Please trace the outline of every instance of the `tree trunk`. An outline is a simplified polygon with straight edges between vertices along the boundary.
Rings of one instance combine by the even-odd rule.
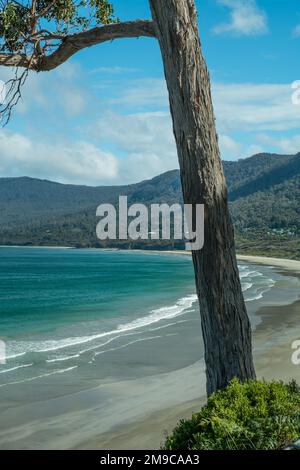
[[[205,235],[204,248],[199,251],[193,251],[193,259],[197,292],[199,300],[205,351],[208,396],[218,389],[224,388],[234,376],[243,381],[255,377],[252,353],[251,329],[242,293],[235,252],[233,227],[229,212],[226,185],[220,156],[211,97],[209,74],[201,51],[194,0],[149,0],[157,36],[160,44],[169,94],[170,105],[181,173],[181,179],[185,204],[205,204]]]

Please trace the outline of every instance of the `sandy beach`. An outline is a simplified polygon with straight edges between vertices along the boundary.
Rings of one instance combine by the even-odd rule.
[[[169,325],[164,335],[158,335],[155,324],[151,332],[151,341],[133,341],[131,348],[111,350],[108,362],[123,373],[108,376],[104,369],[108,363],[104,361],[106,355],[98,356],[98,377],[92,377],[87,369],[85,389],[76,390],[76,383],[82,380],[77,369],[65,375],[55,375],[42,381],[22,383],[22,403],[18,405],[19,395],[8,387],[1,388],[0,449],[15,449],[159,449],[163,442],[166,434],[170,432],[181,418],[188,418],[205,403],[205,369],[199,317],[199,312],[194,312],[191,317],[184,317]],[[270,276],[276,280],[276,284],[256,300],[247,303],[249,315],[255,328],[253,341],[256,370],[259,378],[288,380],[295,379],[300,383],[300,367],[292,363],[292,343],[300,337],[300,262],[287,260],[243,256],[238,258],[249,266],[249,271],[262,271],[265,280]],[[175,255],[187,255],[189,252],[171,252]],[[56,393],[57,385],[64,393]],[[141,372],[135,375],[135,367]],[[100,381],[101,372],[105,373]]]
[[[262,321],[255,331],[253,336],[255,364],[258,378],[269,380],[274,379],[288,381],[295,379],[300,383],[300,366],[296,366],[291,362],[292,342],[300,338],[300,261],[252,256],[238,255],[238,260],[268,266],[272,266],[288,277],[293,277],[295,281],[295,292],[299,292],[298,299],[291,303],[285,299],[281,300],[274,297],[273,301],[260,307],[256,314],[261,315]],[[160,447],[166,434],[172,431],[180,419],[188,418],[206,402],[205,392],[201,394],[199,385],[199,398],[188,400],[171,407],[167,407],[146,415],[136,422],[122,426],[111,432],[104,435],[100,435],[86,442],[80,444],[75,448],[84,449],[156,449]],[[178,392],[181,393],[186,384],[195,383],[195,374],[204,375],[204,367],[196,363],[192,368],[181,371],[182,377]],[[184,251],[180,251],[175,254],[185,255],[190,253]],[[163,380],[162,387],[166,387]]]
[[[273,258],[257,256],[242,255],[238,254],[236,258],[240,261],[244,261],[251,262],[258,264],[276,267],[277,268],[281,268],[294,273],[300,274],[300,261],[296,260],[283,259],[279,258]]]

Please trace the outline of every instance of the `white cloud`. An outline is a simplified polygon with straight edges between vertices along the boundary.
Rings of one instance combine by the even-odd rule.
[[[109,103],[112,104],[136,106],[145,106],[149,105],[154,106],[160,106],[168,107],[168,96],[166,84],[164,79],[147,78],[149,79],[135,80],[131,80],[129,86],[124,88],[119,96],[110,100]]]
[[[113,66],[109,67],[97,67],[89,71],[90,74],[110,74],[112,75],[126,73],[135,73],[140,71],[140,69],[136,68],[123,67],[117,66]]]
[[[254,35],[263,34],[268,31],[267,20],[266,14],[259,8],[254,0],[218,0],[218,3],[230,9],[230,17],[228,22],[221,23],[213,28],[213,32],[216,34],[229,33],[234,33],[240,35]]]
[[[69,86],[61,90],[61,97],[63,106],[67,115],[72,117],[80,115],[84,111],[86,104],[86,100],[84,95],[79,88],[74,86],[72,87]]]
[[[300,24],[298,24],[293,30],[293,36],[296,37],[300,37]]]
[[[66,63],[62,64],[59,68],[55,69],[57,76],[62,78],[66,80],[73,80],[75,79],[82,74],[81,65],[77,62],[64,62]]]
[[[8,176],[17,176],[26,175],[39,178],[46,178],[66,183],[89,184],[93,184],[98,185],[107,183],[112,184],[118,176],[119,169],[117,157],[108,152],[104,152],[95,146],[87,142],[81,141],[70,143],[58,143],[54,144],[43,141],[33,142],[29,138],[17,133],[13,133],[1,128],[0,133],[0,146],[1,150],[0,169],[1,174]]]
[[[175,144],[172,129],[171,119],[169,113],[161,112],[136,113],[127,115],[122,115],[115,112],[108,112],[96,122],[96,134],[101,139],[106,139],[112,142],[128,152],[140,153],[146,150],[160,152],[164,146],[168,154],[175,152]]]
[[[19,133],[14,133],[4,129],[0,129],[0,174],[4,176],[28,176],[47,179],[67,183],[98,185],[107,184],[123,184],[136,182],[153,177],[163,172],[178,167],[177,156],[170,115],[164,112],[135,114],[123,116],[117,113],[107,112],[94,124],[93,137],[99,139],[99,145],[92,144],[84,140],[57,142],[46,141],[45,136],[39,140],[34,140]],[[115,153],[101,150],[108,144],[113,143],[117,149]]]
[[[290,84],[255,84],[247,83],[245,84],[214,84],[212,93],[219,131],[226,133],[233,131],[284,131],[299,128],[300,116],[300,105],[293,104],[292,99],[293,91]]]
[[[69,62],[63,65],[49,74],[48,73],[38,74],[34,72],[30,72],[25,83],[22,88],[22,100],[19,101],[18,106],[14,108],[12,118],[13,119],[15,114],[28,114],[32,120],[34,111],[38,110],[43,115],[43,119],[55,116],[55,118],[62,113],[69,117],[74,117],[85,111],[88,101],[88,93],[82,85],[84,81],[82,75],[83,72],[78,64]],[[0,71],[0,80],[6,81],[12,78],[15,72],[10,68],[3,67]]]
[[[221,150],[223,156],[231,156],[231,160],[237,157],[240,157],[242,148],[241,144],[229,136],[224,134],[220,134],[219,137],[219,143]]]
[[[228,84],[212,83],[212,94],[219,133],[228,135],[232,131],[258,131],[266,130],[281,131],[299,128],[300,116],[300,105],[293,104],[292,97],[295,92],[290,83],[234,83]],[[119,107],[132,103],[132,107],[145,107],[165,110],[165,115],[169,115],[167,90],[164,79],[150,79],[144,80],[133,80],[113,102],[117,103]]]
[[[262,146],[258,144],[253,144],[249,146],[246,146],[244,151],[242,155],[246,158],[260,153],[266,152],[269,150],[267,150]]]
[[[240,158],[244,158],[252,156],[259,153],[263,153],[264,149],[261,144],[253,143],[255,144],[250,145],[240,142],[225,134],[219,134],[219,142],[222,159],[227,160],[236,160]]]
[[[22,122],[27,124],[22,133],[13,133],[5,129],[0,132],[0,176],[18,176],[25,175],[65,182],[82,183],[95,185],[131,183],[146,179],[168,170],[178,167],[177,155],[168,103],[165,79],[129,80],[112,104],[111,93],[100,102],[84,86],[85,80],[79,67],[71,66],[60,70],[58,75],[52,78],[48,75],[32,75],[25,91],[23,108],[18,107],[17,112],[23,112]],[[224,84],[213,84],[212,91],[222,157],[230,160],[269,150],[294,154],[300,147],[298,133],[300,118],[300,106],[292,103],[293,90],[290,84]],[[88,123],[64,118],[81,114]],[[297,136],[286,138],[286,131],[292,134],[293,129]],[[257,134],[263,134],[272,140],[257,138]],[[40,129],[39,118],[42,124]]]
[[[98,120],[94,129],[94,137],[98,138],[101,146],[106,142],[112,142],[117,148],[117,153],[125,153],[126,157],[120,158],[121,173],[124,181],[129,182],[136,181],[155,176],[165,171],[178,167],[176,147],[172,129],[171,118],[169,112],[138,113],[127,115],[122,115],[116,112],[107,112]]]
[[[290,137],[280,136],[271,136],[266,134],[262,134],[257,136],[257,140],[258,140],[262,143],[268,147],[273,146],[281,152],[285,154],[295,154],[300,152],[300,133]]]
[[[282,134],[299,128],[300,116],[300,106],[293,105],[292,98],[294,91],[289,84],[257,84],[253,83],[237,84],[219,84],[212,85],[212,91],[222,157],[226,159],[233,159],[250,156],[254,154],[270,150],[266,142],[256,141],[255,133],[263,132],[278,133]],[[171,123],[170,112],[167,110],[159,113],[138,113],[125,116],[115,113],[111,114],[107,113],[98,123],[97,132],[100,139],[106,139],[117,144],[118,148],[125,152],[132,158],[133,153],[144,157],[145,165],[141,165],[141,176],[144,177],[152,164],[150,175],[154,169],[163,171],[178,165]],[[119,99],[119,103],[130,101],[129,97],[133,99],[136,106],[148,105],[156,107],[159,102],[161,108],[167,108],[168,103],[164,80],[155,79],[152,83],[150,79],[146,83],[134,81],[134,85],[125,89]],[[235,139],[235,134],[243,133],[243,138]],[[278,152],[284,147],[278,143]],[[296,142],[293,147],[296,151]]]

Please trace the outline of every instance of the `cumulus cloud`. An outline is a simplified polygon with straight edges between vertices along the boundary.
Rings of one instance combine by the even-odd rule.
[[[161,112],[135,113],[127,115],[122,115],[116,112],[107,112],[96,122],[96,132],[100,139],[106,139],[113,142],[127,152],[140,153],[146,151],[159,152],[163,149],[169,154],[175,152],[175,144],[172,129],[171,119],[169,113]]]
[[[232,155],[232,159],[233,158],[240,155],[241,149],[241,145],[235,140],[231,137],[227,135],[223,134],[219,134],[219,142],[220,146],[226,154],[228,154]]]
[[[300,106],[293,104],[292,99],[293,91],[290,84],[255,84],[248,83],[244,84],[213,84],[213,97],[218,126],[220,131],[224,132],[235,131],[259,131],[263,130],[276,131],[284,131],[298,128],[300,120]]]
[[[177,155],[168,103],[167,92],[164,79],[128,80],[112,101],[111,94],[101,102],[102,108],[98,107],[97,100],[92,101],[84,87],[80,68],[70,62],[70,67],[60,69],[56,77],[44,76],[33,76],[24,95],[24,106],[22,120],[28,126],[17,132],[0,129],[0,176],[20,176],[25,175],[72,183],[82,183],[95,185],[132,183],[149,178],[168,170],[178,167]],[[294,154],[300,147],[298,132],[300,117],[300,105],[293,104],[292,95],[295,91],[290,84],[231,84],[213,83],[212,92],[222,157],[231,160],[270,150]],[[86,117],[84,122],[69,119],[77,113]],[[39,128],[38,115],[43,123]],[[41,112],[33,114],[36,107]]]
[[[272,136],[265,134],[261,134],[257,136],[257,140],[263,144],[268,147],[275,147],[279,151],[285,154],[295,154],[300,152],[300,134],[297,134],[290,137],[282,136]]]
[[[227,134],[232,131],[258,131],[265,130],[281,131],[299,128],[300,119],[300,105],[293,104],[292,97],[295,92],[290,83],[233,83],[229,84],[219,83],[212,83],[212,93],[219,133]],[[164,79],[150,79],[144,80],[135,80],[129,84],[115,100],[119,108],[132,102],[132,106],[164,109],[164,114],[169,116],[167,92]]]
[[[170,115],[162,112],[134,114],[125,116],[114,112],[107,112],[96,122],[90,136],[97,141],[97,145],[82,140],[58,142],[50,142],[44,139],[34,140],[20,133],[14,133],[4,129],[0,129],[0,174],[4,176],[17,176],[26,175],[39,178],[44,178],[65,183],[100,185],[124,184],[136,182],[153,177],[163,172],[178,167],[177,156]],[[112,152],[101,150],[113,143],[116,150]]]
[[[214,34],[233,33],[240,35],[257,35],[266,33],[268,31],[267,18],[265,12],[260,9],[259,8],[254,0],[218,0],[219,4],[230,9],[229,17],[229,21],[216,25],[213,29]]]
[[[117,66],[105,67],[101,66],[103,67],[97,67],[89,71],[90,74],[108,74],[113,75],[118,74],[116,75],[127,73],[135,73],[140,71],[140,69],[136,68],[125,67]]]
[[[168,170],[173,169],[178,166],[176,148],[172,128],[171,118],[169,112],[161,112],[135,113],[128,115],[122,115],[116,112],[107,112],[98,120],[94,129],[95,136],[99,139],[100,145],[109,142],[113,142],[117,153],[125,153],[127,156],[120,159],[120,163],[123,178],[128,182],[151,177]]]
[[[134,114],[125,116],[114,112],[106,112],[94,125],[90,137],[96,140],[96,145],[83,140],[50,142],[43,138],[34,140],[20,133],[14,133],[4,129],[0,129],[0,174],[4,176],[18,176],[25,175],[67,183],[98,185],[106,185],[132,183],[153,177],[163,172],[178,167],[177,156],[170,115],[162,112]],[[104,151],[112,142],[116,151]]]
[[[297,24],[293,30],[293,36],[296,37],[300,37],[300,22],[298,25]]]
[[[261,132],[282,134],[298,129],[300,120],[300,105],[293,104],[292,96],[295,91],[290,84],[275,83],[265,84],[256,83],[232,84],[213,83],[212,92],[222,157],[226,159],[233,159],[250,156],[271,149],[267,142],[256,141],[256,134]],[[150,79],[144,84],[135,82],[131,89],[129,85],[124,91],[124,96],[119,99],[120,103],[127,100],[128,96],[134,96],[135,106],[149,105],[156,106],[158,102],[166,111],[158,113],[143,113],[124,116],[116,113],[105,115],[98,123],[97,129],[99,136],[116,143],[120,149],[124,150],[131,156],[135,154],[142,155],[145,160],[145,166],[141,169],[148,170],[147,161],[155,161],[155,168],[164,170],[178,165],[169,111],[167,109],[168,103],[164,80],[155,79],[152,83]],[[274,142],[275,150],[280,151],[288,148],[288,141],[291,149],[297,150],[297,139],[284,138],[285,145],[280,144],[280,141]],[[149,89],[154,91],[153,96],[148,94]],[[242,137],[234,137],[242,133]],[[142,171],[143,178],[145,173]]]
[[[264,152],[264,147],[261,142],[250,145],[241,142],[229,136],[224,134],[219,134],[219,143],[220,147],[221,155],[224,160],[236,160],[242,157],[244,158],[252,156],[256,154]]]
[[[158,78],[145,78],[147,79],[134,80],[130,81],[128,85],[124,87],[119,95],[109,100],[109,104],[116,104],[120,106],[125,105],[130,105],[131,107],[138,106],[168,106],[168,94],[165,80]]]
[[[19,114],[23,115],[27,112],[33,119],[33,113],[38,111],[45,117],[55,114],[60,116],[64,113],[68,118],[75,117],[84,112],[88,104],[88,93],[82,85],[82,76],[83,72],[78,64],[70,62],[63,65],[49,74],[45,73],[41,74],[37,74],[34,72],[30,72],[26,81],[22,89],[22,99],[13,111],[13,117]],[[6,81],[13,77],[15,72],[12,69],[3,67],[0,71],[0,80]]]
[[[1,150],[0,167],[1,174],[7,176],[15,176],[26,175],[34,177],[51,179],[65,183],[90,184],[98,185],[103,184],[111,184],[117,179],[119,170],[117,158],[109,152],[105,152],[93,145],[87,142],[81,141],[71,143],[51,143],[43,141],[33,141],[21,134],[10,132],[4,129],[0,129],[0,146]]]

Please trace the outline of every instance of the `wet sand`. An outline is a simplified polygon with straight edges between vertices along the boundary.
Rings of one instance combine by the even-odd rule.
[[[154,372],[146,377],[109,381],[91,389],[69,394],[66,384],[66,395],[40,402],[38,383],[35,387],[36,401],[17,408],[11,395],[10,406],[2,415],[2,420],[8,420],[11,424],[10,428],[0,431],[0,448],[7,449],[25,448],[44,449],[159,449],[167,432],[171,432],[178,421],[183,418],[188,418],[205,403],[205,370],[203,361],[194,361],[195,354],[191,352],[189,362],[187,357],[180,367],[177,362],[174,366],[180,369],[160,373]],[[299,286],[300,262],[252,257],[247,256],[242,259],[248,263],[271,265],[285,277],[278,288],[271,289],[270,294],[255,303],[256,314],[260,319],[254,334],[254,356],[258,378],[289,380],[295,378],[300,384],[300,367],[292,364],[292,342],[300,338],[300,313]],[[162,363],[165,355],[172,358],[174,354],[172,338],[189,337],[189,328],[195,329],[194,323],[183,323],[178,326],[174,325],[174,334],[179,327],[182,336],[172,336],[158,341],[163,341],[163,349],[157,345],[154,353],[162,355],[161,359]],[[135,348],[135,360],[142,362],[149,353],[147,343],[138,343]],[[189,344],[189,351],[199,347],[195,336],[194,343]],[[176,349],[180,347],[176,339]],[[24,384],[24,389],[30,384]]]
[[[300,384],[300,367],[293,364],[291,358],[293,350],[291,345],[296,339],[300,339],[300,289],[297,301],[290,303],[285,299],[276,297],[276,288],[273,296],[272,305],[263,306],[257,310],[257,314],[262,320],[255,330],[253,338],[254,350],[254,359],[258,378],[282,380],[287,381],[294,379]],[[187,400],[175,406],[167,407],[153,413],[145,413],[144,417],[133,423],[120,426],[108,433],[96,436],[91,439],[75,447],[81,449],[157,449],[161,447],[166,434],[172,431],[180,419],[187,419],[203,405],[206,401],[205,393],[199,393],[199,398],[192,400]],[[283,275],[296,278],[300,285],[300,262],[291,260],[246,256],[238,256],[238,260],[258,264],[272,266]],[[204,373],[203,367],[196,365],[188,371],[193,375],[186,374],[187,370],[182,370],[182,380],[180,384],[180,389],[185,388],[187,383],[193,382],[198,371],[200,376]],[[184,251],[176,254],[190,254]]]

